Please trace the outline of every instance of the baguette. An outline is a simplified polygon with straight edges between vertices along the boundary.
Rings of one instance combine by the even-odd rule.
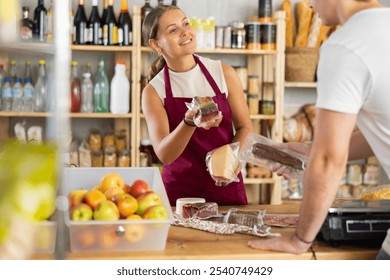
[[[296,5],[297,7],[298,29],[298,32],[295,41],[295,47],[306,47],[312,15],[313,13],[313,9],[309,7],[309,6],[307,2],[308,1],[302,0]]]
[[[295,22],[294,15],[292,7],[291,2],[290,0],[284,0],[282,4],[281,5],[280,10],[285,11],[286,15],[286,47],[293,47],[294,43],[294,38],[296,30],[295,29]]]
[[[332,28],[331,26],[326,26],[322,24],[320,29],[320,33],[316,44],[316,47],[319,48],[324,41],[329,37],[330,33],[330,32]]]
[[[310,29],[307,42],[307,47],[311,47],[312,48],[316,47],[320,33],[321,27],[321,21],[319,17],[318,13],[314,13],[310,26]]]

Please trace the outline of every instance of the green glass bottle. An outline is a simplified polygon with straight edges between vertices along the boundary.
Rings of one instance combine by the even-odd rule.
[[[99,67],[94,88],[94,112],[108,112],[109,110],[109,99],[110,101],[109,90],[110,84],[109,84],[107,76],[105,72],[104,65],[104,57],[100,57],[99,62]]]

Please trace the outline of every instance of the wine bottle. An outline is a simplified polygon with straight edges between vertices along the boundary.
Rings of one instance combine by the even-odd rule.
[[[87,20],[84,8],[84,0],[79,0],[79,3],[75,18],[74,19],[74,25],[73,23],[74,29],[74,44],[86,44],[87,42]]]
[[[145,2],[144,6],[141,7],[141,23],[142,25],[146,17],[149,13],[149,12],[153,10],[153,8],[150,4],[150,0],[145,0]],[[148,42],[144,39],[142,34],[141,33],[142,37],[142,44],[143,46],[147,46],[148,44]]]
[[[46,8],[44,6],[44,1],[42,0],[38,0],[38,5],[34,11],[34,30],[33,34],[38,40],[43,42],[45,40],[46,28],[45,24],[46,20],[47,12]]]
[[[101,25],[101,21],[98,10],[98,0],[92,0],[92,11],[89,19],[88,26],[88,40],[90,44],[95,45],[99,45],[101,44],[102,30]]]
[[[28,6],[24,6],[23,8],[22,6],[23,17],[21,21],[21,29],[20,31],[21,39],[26,40],[31,40],[33,35],[34,23],[29,17],[29,8]]]
[[[122,0],[121,3],[121,9],[118,21],[118,44],[121,46],[127,46],[132,44],[132,23],[130,15],[128,11],[127,0]]]
[[[107,15],[104,23],[103,30],[103,41],[104,45],[116,45],[118,42],[117,34],[118,36],[117,28],[117,24],[114,13],[113,6],[113,0],[109,0],[108,2]]]

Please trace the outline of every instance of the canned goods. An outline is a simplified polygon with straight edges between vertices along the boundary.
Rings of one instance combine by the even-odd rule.
[[[259,22],[263,22],[261,23],[268,22],[272,22],[272,0],[259,0],[258,11]]]
[[[248,78],[248,94],[255,94],[257,95],[259,91],[259,76],[257,75],[249,75]]]
[[[259,98],[257,94],[248,94],[247,96],[247,100],[249,109],[249,113],[252,114],[258,114],[258,106]]]
[[[215,48],[220,49],[218,48],[223,48],[224,44],[224,27],[222,26],[215,26]]]
[[[246,37],[247,49],[258,50],[262,49],[261,48],[261,27],[260,23],[256,22],[249,22],[245,25],[246,33]]]
[[[263,23],[265,24],[261,24],[261,45],[263,50],[276,50],[276,24],[272,23]]]
[[[232,27],[230,26],[225,26],[223,29],[223,48],[231,48],[231,39]]]
[[[363,178],[363,181],[365,185],[379,185],[380,181],[380,167],[377,165],[372,164],[368,164],[366,165],[365,166],[365,170]]]
[[[362,183],[362,165],[356,164],[350,164],[349,166],[348,164],[347,179],[347,183],[350,185],[361,185]]]
[[[244,28],[237,27],[233,27],[232,29],[231,36],[231,48],[236,49],[245,49],[246,47],[246,32]]]
[[[273,115],[275,112],[275,102],[272,100],[261,100],[259,103],[259,110],[261,114],[268,115]]]

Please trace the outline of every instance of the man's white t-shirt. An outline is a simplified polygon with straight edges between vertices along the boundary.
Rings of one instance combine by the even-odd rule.
[[[321,49],[319,66],[317,74],[318,78],[318,88],[317,107],[344,113],[357,114],[357,125],[367,140],[388,176],[390,179],[390,8],[385,8],[364,10],[354,15],[324,43]],[[390,228],[382,247],[390,255]]]
[[[169,69],[169,73],[173,97],[192,98],[196,96],[215,96],[215,93],[200,68],[198,64],[194,68],[186,72],[175,72]],[[201,61],[205,66],[215,81],[222,93],[226,93],[226,97],[228,96],[227,87],[222,67],[221,61],[214,60],[207,58],[198,56]],[[166,95],[164,77],[164,72],[162,69],[149,83],[152,85],[163,102]]]
[[[317,107],[344,113],[357,114],[357,125],[367,140],[388,176],[390,178],[390,8],[385,8],[363,10],[353,16],[322,45],[321,49],[319,67],[317,72],[318,80],[318,88]]]

